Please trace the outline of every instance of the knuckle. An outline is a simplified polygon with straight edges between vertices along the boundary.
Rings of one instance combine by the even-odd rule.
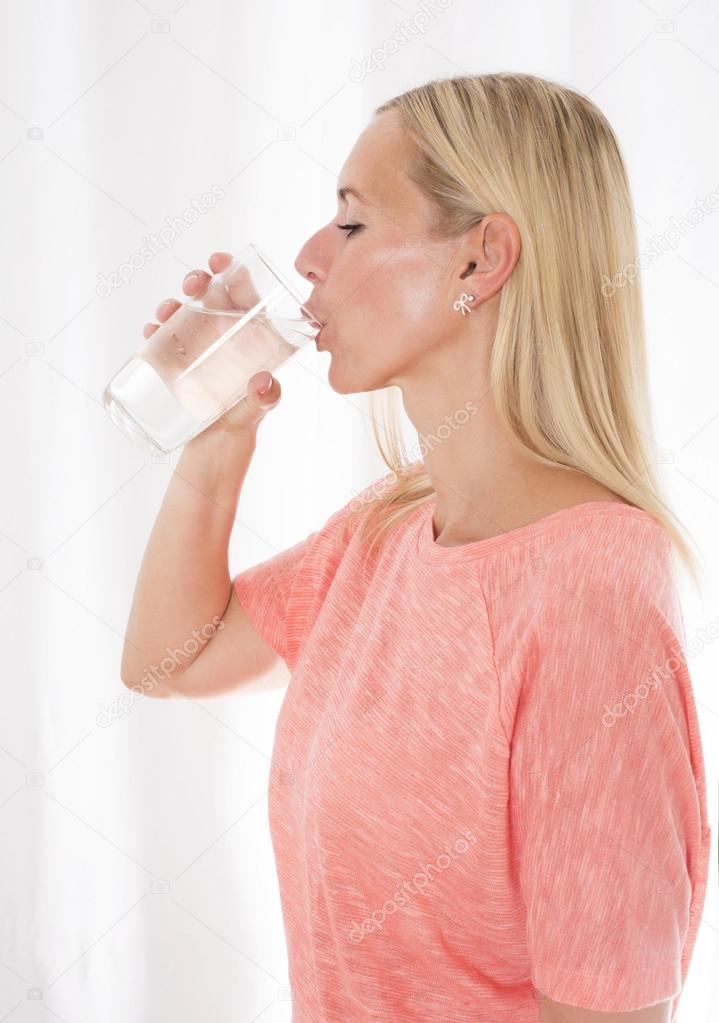
[[[202,280],[205,279],[209,279],[209,274],[205,271],[198,269],[196,269],[189,272],[185,275],[184,282],[186,283],[191,280],[196,279]]]

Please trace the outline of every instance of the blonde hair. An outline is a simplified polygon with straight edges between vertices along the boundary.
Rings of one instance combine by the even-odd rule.
[[[637,279],[607,292],[607,284],[636,266],[637,247],[627,173],[612,128],[600,110],[584,94],[528,73],[496,73],[433,80],[385,102],[374,113],[397,110],[414,148],[408,175],[433,203],[437,215],[430,231],[435,238],[457,238],[490,211],[504,211],[516,221],[522,240],[521,254],[500,295],[497,328],[490,359],[490,384],[500,419],[522,451],[542,464],[579,470],[659,521],[696,583],[698,565],[683,526],[661,496],[648,448],[654,433],[648,392],[641,292]],[[394,388],[369,395],[378,452],[390,470],[379,493],[352,502],[347,522],[361,518],[361,530],[374,546],[389,528],[435,495],[424,464],[407,459]]]

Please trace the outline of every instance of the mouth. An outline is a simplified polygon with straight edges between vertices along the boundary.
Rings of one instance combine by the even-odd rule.
[[[303,305],[301,308],[303,315],[305,315],[314,327],[321,328],[325,325],[325,322],[320,320],[310,311],[308,307]]]

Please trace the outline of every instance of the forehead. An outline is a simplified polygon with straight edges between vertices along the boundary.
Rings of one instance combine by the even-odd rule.
[[[356,189],[365,196],[369,204],[393,213],[416,213],[418,205],[424,205],[424,198],[407,174],[412,153],[411,143],[401,126],[399,115],[396,111],[387,111],[374,117],[357,139],[340,172],[337,183],[338,192],[341,188]],[[347,200],[361,210],[363,203],[351,194]]]

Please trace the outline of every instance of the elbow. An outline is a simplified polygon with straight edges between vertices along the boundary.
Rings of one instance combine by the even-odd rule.
[[[139,683],[131,679],[121,676],[121,680],[126,688],[133,694],[134,698],[138,699],[142,697],[161,698],[166,698],[172,695],[171,691],[158,683],[148,682]]]
[[[154,698],[165,698],[171,696],[172,692],[159,680],[143,672],[139,681],[137,672],[132,670],[131,666],[123,659],[120,669],[120,678],[123,684],[133,695],[137,699],[146,696]]]

